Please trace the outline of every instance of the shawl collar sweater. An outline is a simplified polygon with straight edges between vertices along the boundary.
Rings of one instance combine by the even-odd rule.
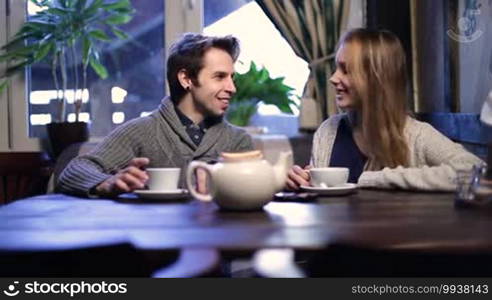
[[[190,138],[176,113],[174,105],[169,98],[165,98],[156,110],[146,117],[137,118],[126,123],[113,130],[108,136],[91,151],[72,160],[61,174],[57,184],[57,191],[72,194],[89,195],[90,190],[123,168],[127,166],[131,159],[138,157],[147,157],[150,161],[148,167],[181,167],[181,176],[179,186],[184,187],[186,168],[192,160],[208,161],[217,159],[221,152],[237,152],[253,150],[252,138],[243,130],[230,124],[223,120],[217,120],[206,132],[198,147]]]

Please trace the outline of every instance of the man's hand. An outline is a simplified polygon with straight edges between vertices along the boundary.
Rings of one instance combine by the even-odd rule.
[[[312,166],[307,166],[303,169],[299,166],[298,165],[294,165],[289,171],[287,175],[287,180],[286,184],[288,189],[293,190],[299,190],[300,186],[309,186],[310,176],[309,170]]]
[[[147,173],[143,170],[141,168],[149,164],[149,159],[144,157],[138,157],[133,159],[129,162],[128,166],[118,172],[103,182],[98,185],[95,189],[96,194],[103,196],[115,196],[124,193],[131,192],[137,189],[143,189],[148,179]]]

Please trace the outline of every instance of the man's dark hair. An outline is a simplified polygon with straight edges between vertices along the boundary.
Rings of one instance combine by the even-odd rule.
[[[239,54],[240,49],[238,39],[230,35],[223,37],[210,37],[195,33],[186,33],[182,38],[175,42],[170,48],[167,63],[167,78],[170,90],[170,96],[172,101],[177,104],[186,92],[179,82],[177,75],[180,70],[184,69],[192,81],[194,85],[198,85],[197,77],[199,72],[203,67],[203,58],[205,53],[212,48],[217,48],[223,50],[228,53],[235,62]]]

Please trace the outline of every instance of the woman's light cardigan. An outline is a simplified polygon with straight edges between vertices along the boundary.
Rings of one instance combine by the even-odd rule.
[[[404,132],[410,152],[410,158],[409,167],[385,168],[379,171],[364,171],[359,178],[358,183],[359,187],[394,188],[413,190],[442,191],[451,191],[455,189],[456,170],[465,169],[471,169],[474,164],[482,163],[480,159],[467,151],[459,144],[453,142],[428,124],[409,117]],[[311,162],[312,167],[328,167],[339,123],[344,114],[337,114],[323,122],[314,135]]]

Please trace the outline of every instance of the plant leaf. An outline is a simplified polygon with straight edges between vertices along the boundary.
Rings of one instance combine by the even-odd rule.
[[[252,106],[256,107],[258,102],[274,105],[281,111],[285,113],[293,113],[291,106],[297,104],[291,99],[293,88],[284,84],[284,77],[272,79],[267,69],[263,67],[259,69],[253,61],[248,71],[243,74],[236,73],[234,80],[236,86],[237,92],[231,99],[228,111],[231,110],[228,114],[228,120],[235,125],[246,124],[251,116],[250,113],[254,114],[257,110],[252,110]]]
[[[87,1],[88,0],[80,0],[76,2],[76,9],[77,11],[81,11],[85,8]]]
[[[250,100],[242,102],[231,103],[227,111],[226,117],[229,122],[237,126],[245,126],[249,125],[250,120],[252,116],[256,113],[257,109],[257,102],[254,100]]]
[[[105,32],[99,29],[97,29],[90,32],[89,33],[90,36],[96,39],[104,41],[109,41],[111,40]]]
[[[101,8],[104,3],[104,1],[102,0],[94,0],[90,6],[86,9],[83,12],[83,14],[87,16],[91,16],[95,14],[98,10],[99,9]]]
[[[28,45],[20,47],[19,47],[14,50],[8,51],[7,53],[0,56],[0,61],[4,61],[13,59],[28,58],[33,56],[37,47],[39,47],[36,45]]]
[[[89,60],[91,68],[97,73],[100,78],[105,79],[108,77],[108,73],[107,70],[99,61],[94,55],[91,55]]]
[[[84,36],[82,42],[82,48],[83,46],[82,53],[83,57],[82,60],[84,66],[87,66],[87,64],[89,60],[89,55],[92,45],[92,43],[90,39],[86,36]]]
[[[48,4],[49,0],[30,0],[30,2],[31,2],[37,6],[40,7],[46,6]]]
[[[52,7],[54,8],[50,8],[45,12],[60,16],[65,16],[70,13],[71,13],[71,11],[70,9],[58,8]]]
[[[122,0],[111,3],[105,4],[102,7],[106,10],[111,10],[130,7],[131,4],[129,0]]]
[[[48,29],[50,29],[50,30],[55,28],[57,24],[53,21],[39,18],[33,19],[35,18],[31,18],[31,20],[25,23],[25,26],[27,26],[33,29],[35,29],[41,31]]]
[[[111,27],[111,29],[114,35],[120,39],[128,39],[129,37],[125,32],[117,28],[113,27]]]
[[[14,36],[14,39],[10,40],[7,44],[3,45],[0,49],[5,50],[11,49],[14,46],[16,46],[20,44],[23,46],[23,44],[24,40],[34,37],[36,35],[33,33],[26,33],[18,36]]]
[[[18,64],[7,68],[6,72],[5,72],[7,76],[11,76],[12,74],[24,69],[24,67],[29,65],[33,63],[33,60],[31,59],[27,59],[22,62]]]
[[[34,61],[40,61],[45,58],[54,47],[54,42],[49,43],[43,44],[35,54],[34,57]]]
[[[117,14],[119,15],[114,15],[110,17],[108,17],[105,21],[106,24],[118,25],[125,24],[131,21],[133,17],[131,15],[123,14]]]
[[[3,80],[5,81],[0,82],[0,94],[2,93],[5,88],[6,88],[8,84],[8,80]]]
[[[130,7],[126,8],[119,8],[114,10],[114,12],[121,14],[125,14],[132,15],[136,13],[136,10]]]

